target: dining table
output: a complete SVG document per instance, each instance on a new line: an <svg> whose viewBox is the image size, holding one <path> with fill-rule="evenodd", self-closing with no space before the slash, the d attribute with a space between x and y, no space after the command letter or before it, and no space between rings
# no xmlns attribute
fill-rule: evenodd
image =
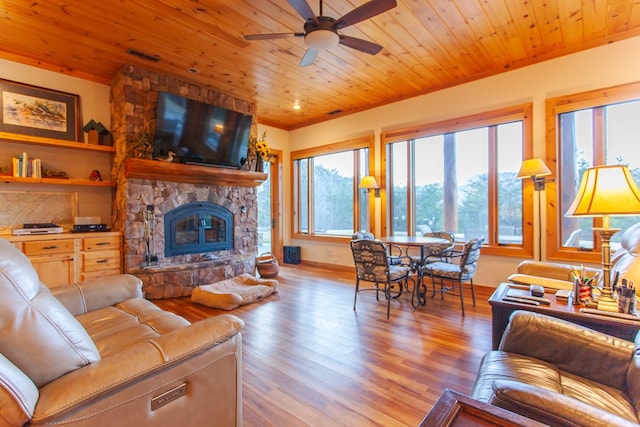
<svg viewBox="0 0 640 427"><path fill-rule="evenodd" d="M412 271L416 274L416 278L414 288L412 294L412 305L416 308L420 305L426 305L426 285L423 285L422 263L425 259L425 250L435 247L440 247L451 244L447 239L431 236L407 236L395 235L382 237L381 240L387 243L407 248L416 247L420 249L420 259L418 262L407 255L407 258L412 259L411 264ZM421 290L424 286L424 291Z"/></svg>

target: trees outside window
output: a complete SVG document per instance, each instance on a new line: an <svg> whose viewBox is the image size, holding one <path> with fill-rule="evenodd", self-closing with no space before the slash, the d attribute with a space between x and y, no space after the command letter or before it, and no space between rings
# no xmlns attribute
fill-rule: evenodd
<svg viewBox="0 0 640 427"><path fill-rule="evenodd" d="M372 137L366 137L307 150L292 152L294 180L293 197L295 209L295 217L293 234L298 238L313 237L351 237L354 232L366 230L371 227L371 219L372 203L369 202L370 196L366 190L357 188L361 180L372 169L370 156Z"/></svg>
<svg viewBox="0 0 640 427"><path fill-rule="evenodd" d="M640 132L640 84L631 84L551 99L547 101L546 110L548 129L546 147L548 165L555 165L555 172L558 177L554 203L550 205L548 212L549 230L558 230L550 235L547 251L553 256L577 261L598 262L600 258L600 239L594 228L602 225L600 218L569 218L564 215L576 195L584 171L592 166L621 164L628 165L636 182L640 182L640 153L637 143ZM611 217L611 227L623 230L640 221L640 216ZM622 232L613 236L611 245L614 250L618 246Z"/></svg>
<svg viewBox="0 0 640 427"><path fill-rule="evenodd" d="M413 128L388 132L382 138L386 156L389 197L387 201L387 223L392 235L421 235L427 231L453 231L458 241L466 241L474 237L483 237L487 247L496 254L512 254L520 256L532 250L531 203L523 200L523 185L529 185L515 177L523 160L531 155L531 105L525 105Z"/></svg>

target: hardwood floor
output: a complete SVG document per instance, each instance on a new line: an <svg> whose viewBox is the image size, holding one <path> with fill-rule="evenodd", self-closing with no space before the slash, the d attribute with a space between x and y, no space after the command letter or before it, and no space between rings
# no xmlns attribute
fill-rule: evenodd
<svg viewBox="0 0 640 427"><path fill-rule="evenodd" d="M391 302L391 318L385 319L386 303L376 301L374 292L361 292L358 297L357 311L353 311L355 274L346 272L330 271L311 267L286 265L280 267L279 292L257 303L237 308L230 312L247 322L243 330L243 426L417 426L446 387L468 395L471 389L481 357L491 348L491 312L487 301L494 288L476 286L477 307L472 307L470 291L465 293L466 318L461 317L459 298L454 296L428 298L426 306L414 310L407 294ZM192 321L226 312L191 303L189 297L169 300L155 300L158 306L177 313Z"/></svg>

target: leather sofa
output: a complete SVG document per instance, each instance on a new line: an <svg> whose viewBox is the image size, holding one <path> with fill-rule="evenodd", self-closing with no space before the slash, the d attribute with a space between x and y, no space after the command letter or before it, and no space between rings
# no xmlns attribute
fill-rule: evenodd
<svg viewBox="0 0 640 427"><path fill-rule="evenodd" d="M557 289L573 289L571 273L577 266L567 264L541 261L525 260L518 265L516 273L508 277L510 282L524 284L537 284L546 288ZM640 222L625 230L621 237L620 246L611 257L611 274L618 273L620 282L623 278L636 284L636 294L640 297ZM591 277L597 272L601 272L600 268L585 267L586 276ZM602 286L602 274L600 276L598 285Z"/></svg>
<svg viewBox="0 0 640 427"><path fill-rule="evenodd" d="M205 426L242 426L241 349L243 320L226 313L191 324L187 320L161 309L143 298L141 281L134 276L123 274L50 289L41 283L29 260L6 240L0 239L0 426L44 425L71 426Z"/></svg>
<svg viewBox="0 0 640 427"><path fill-rule="evenodd" d="M562 320L532 312L517 311L512 314L509 325L502 338L499 349L486 354L481 363L471 395L475 399L495 405L551 426L636 426L640 421L640 333L633 342L626 341Z"/></svg>

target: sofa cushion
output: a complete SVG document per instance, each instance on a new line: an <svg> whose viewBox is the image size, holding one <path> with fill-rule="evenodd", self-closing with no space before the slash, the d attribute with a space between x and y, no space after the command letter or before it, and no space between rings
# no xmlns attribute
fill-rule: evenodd
<svg viewBox="0 0 640 427"><path fill-rule="evenodd" d="M182 329L190 324L187 320L175 314L161 309L151 302L141 298L134 298L112 306L103 308L78 316L78 320L88 333L98 349L102 358L106 358L138 343L148 341L175 330Z"/></svg>
<svg viewBox="0 0 640 427"><path fill-rule="evenodd" d="M627 392L635 407L636 415L640 420L640 334L637 334L634 342L635 348L634 356L629 366L626 377L627 381Z"/></svg>
<svg viewBox="0 0 640 427"><path fill-rule="evenodd" d="M611 273L618 272L620 281L624 279L638 283L640 282L640 223L636 223L623 232L620 243L620 248L616 250L611 259ZM636 294L640 297L640 286L636 286Z"/></svg>
<svg viewBox="0 0 640 427"><path fill-rule="evenodd" d="M624 417L576 399L572 397L537 387L523 382L508 380L496 380L493 384L493 394L489 403L538 421L550 426L567 427L626 427L637 426L635 420Z"/></svg>
<svg viewBox="0 0 640 427"><path fill-rule="evenodd" d="M484 356L471 396L479 400L494 404L525 415L528 411L558 413L569 416L568 411L553 411L548 405L556 399L573 399L589 407L613 414L617 417L636 422L637 418L635 409L622 391L566 372L549 363L530 357L502 351L492 351ZM515 410L520 406L523 410ZM584 363L589 363L588 357Z"/></svg>
<svg viewBox="0 0 640 427"><path fill-rule="evenodd" d="M39 387L69 372L100 359L98 351L87 333L69 311L52 295L47 287L41 283L28 258L5 239L0 239L0 325L1 336L0 351L20 369Z"/></svg>
<svg viewBox="0 0 640 427"><path fill-rule="evenodd" d="M0 425L5 425L9 426L16 425L20 426L25 424L30 420L32 416L39 397L39 392L37 388L30 378L28 377L4 356L0 353Z"/></svg>

